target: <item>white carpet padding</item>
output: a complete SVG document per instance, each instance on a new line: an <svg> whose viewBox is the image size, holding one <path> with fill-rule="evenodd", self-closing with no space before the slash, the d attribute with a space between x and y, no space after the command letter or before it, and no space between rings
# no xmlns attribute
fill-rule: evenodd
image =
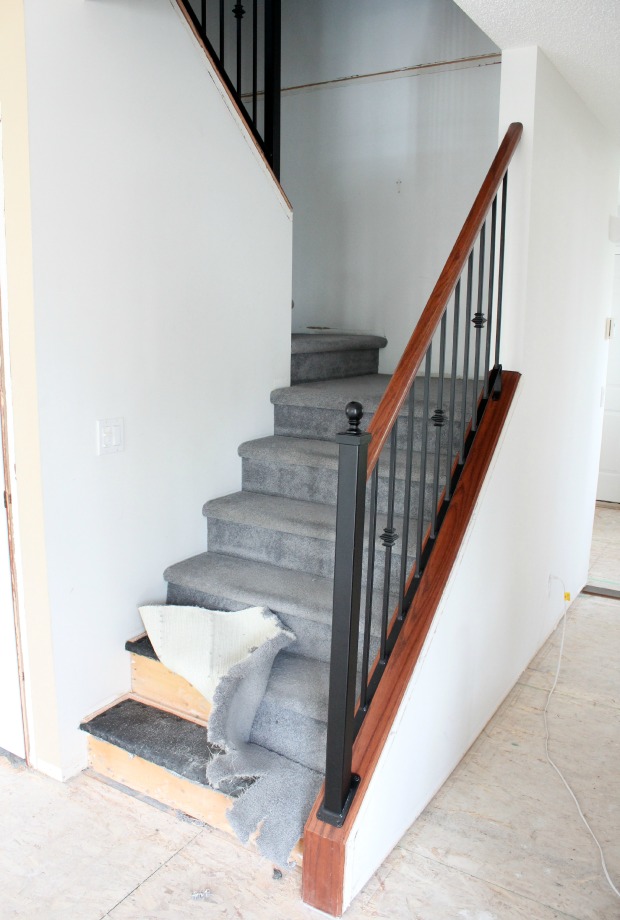
<svg viewBox="0 0 620 920"><path fill-rule="evenodd" d="M236 664L244 659L254 650L284 631L280 621L264 607L254 607L235 612L210 610L193 606L153 605L139 608L144 625L158 658L167 668L186 679L208 700L212 701L219 681Z"/></svg>
<svg viewBox="0 0 620 920"><path fill-rule="evenodd" d="M257 845L261 853L281 867L287 867L290 852L302 835L305 822L323 779L321 774L249 741L254 719L263 698L276 655L295 640L294 634L283 626L275 615L265 608L254 608L229 614L197 607L141 606L140 613L156 653L165 666L186 679L213 703L207 731L209 740L222 749L206 766L207 781L215 788L236 778L251 778L255 780L233 803L227 813L231 826L244 843L259 829Z"/></svg>

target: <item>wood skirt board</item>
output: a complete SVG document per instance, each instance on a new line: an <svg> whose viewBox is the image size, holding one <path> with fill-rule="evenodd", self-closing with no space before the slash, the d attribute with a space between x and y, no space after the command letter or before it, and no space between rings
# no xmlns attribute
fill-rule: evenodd
<svg viewBox="0 0 620 920"><path fill-rule="evenodd" d="M168 669L159 661L139 655L131 654L131 669L132 691L136 696L174 712L181 716L206 725L210 715L211 703L204 697L186 680Z"/></svg>

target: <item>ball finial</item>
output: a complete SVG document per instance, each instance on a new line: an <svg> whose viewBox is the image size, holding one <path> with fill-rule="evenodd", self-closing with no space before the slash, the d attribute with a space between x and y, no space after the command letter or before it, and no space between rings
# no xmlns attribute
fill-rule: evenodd
<svg viewBox="0 0 620 920"><path fill-rule="evenodd" d="M361 403L356 401L352 401L347 404L345 411L349 424L347 433L358 435L360 434L359 426L364 413Z"/></svg>

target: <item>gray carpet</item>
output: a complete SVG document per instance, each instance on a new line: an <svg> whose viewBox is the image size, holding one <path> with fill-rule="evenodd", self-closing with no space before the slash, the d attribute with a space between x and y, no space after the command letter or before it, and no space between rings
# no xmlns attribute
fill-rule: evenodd
<svg viewBox="0 0 620 920"><path fill-rule="evenodd" d="M246 658L233 667L220 682L215 693L208 729L208 740L222 749L208 764L206 770L207 781L215 788L229 787L231 782L252 779L256 780L235 801L227 816L233 829L241 841L246 843L258 829L257 845L261 853L281 867L287 867L290 853L302 835L307 816L322 783L322 774L250 741L256 715L265 694L276 656L295 639L290 632L281 632L255 650ZM284 732L295 732L295 725L290 725ZM294 737L290 740L291 750L295 748Z"/></svg>

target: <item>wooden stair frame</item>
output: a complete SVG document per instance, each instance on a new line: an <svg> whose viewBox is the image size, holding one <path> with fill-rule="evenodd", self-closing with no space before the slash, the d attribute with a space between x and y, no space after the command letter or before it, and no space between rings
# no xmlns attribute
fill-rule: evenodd
<svg viewBox="0 0 620 920"><path fill-rule="evenodd" d="M516 372L503 371L502 376L502 391L500 400L491 399L483 417L424 574L380 683L353 747L353 771L362 778L342 827L338 828L319 820L317 812L323 800L324 790L320 791L305 827L302 896L305 903L330 915L338 917L342 915L345 865L347 844L385 744L393 726L449 578L475 507L476 502L510 410L520 377Z"/></svg>
<svg viewBox="0 0 620 920"><path fill-rule="evenodd" d="M227 819L226 813L235 800L222 792L195 783L171 772L166 768L129 752L114 744L88 734L88 760L90 769L100 778L118 783L155 801L198 820L238 840ZM157 659L131 651L130 655L131 673L131 692L115 702L130 698L203 726L206 730L212 705L186 680L168 669ZM297 866L302 866L304 841L300 840L289 855ZM98 715L99 711L83 720L87 722Z"/></svg>

